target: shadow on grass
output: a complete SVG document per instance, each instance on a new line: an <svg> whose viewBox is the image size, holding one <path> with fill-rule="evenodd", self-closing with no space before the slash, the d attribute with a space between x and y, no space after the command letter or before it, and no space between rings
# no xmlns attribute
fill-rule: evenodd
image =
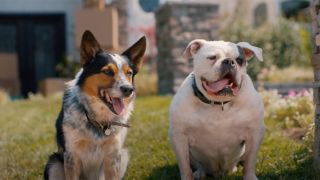
<svg viewBox="0 0 320 180"><path fill-rule="evenodd" d="M178 165L165 165L167 166L159 167L153 170L151 174L145 179L149 180L176 180L180 179L179 171L178 166Z"/></svg>
<svg viewBox="0 0 320 180"><path fill-rule="evenodd" d="M313 158L307 150L308 149L302 149L304 150L296 151L293 156L297 158L295 160L294 158L295 164L294 168L282 167L281 167L277 169L270 169L264 172L261 172L257 174L258 178L261 180L320 180L320 174L316 174L313 164ZM238 180L242 179L242 176L236 175L234 175L227 179Z"/></svg>
<svg viewBox="0 0 320 180"><path fill-rule="evenodd" d="M308 157L308 158L298 163L296 167L293 169L284 169L279 172L264 172L257 175L261 178L259 179L270 180L280 179L297 180L319 180L320 178L319 173L317 176L313 166L313 159L312 157Z"/></svg>
<svg viewBox="0 0 320 180"><path fill-rule="evenodd" d="M320 174L316 174L316 173L313 167L313 158L310 156L302 160L297 160L297 163L295 167L296 168L290 169L286 167L282 167L281 169L275 170L269 170L266 172L258 173L257 175L260 180L320 180ZM157 168L153 170L149 177L145 178L148 180L179 180L180 178L179 171L177 163L176 165L169 165ZM206 180L218 180L222 179L231 180L241 180L243 179L242 172L240 172L241 175L229 175L228 177L224 178L206 178ZM302 152L296 152L295 154L304 153Z"/></svg>

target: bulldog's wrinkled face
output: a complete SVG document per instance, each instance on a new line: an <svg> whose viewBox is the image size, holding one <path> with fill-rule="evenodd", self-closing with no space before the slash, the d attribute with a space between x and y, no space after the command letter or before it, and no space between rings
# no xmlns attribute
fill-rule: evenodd
<svg viewBox="0 0 320 180"><path fill-rule="evenodd" d="M209 99L215 101L228 101L239 94L244 76L246 72L247 61L252 57L255 56L262 61L262 50L247 43L243 42L237 44L223 41L209 41L198 39L191 42L187 47L183 55L187 58L193 58L194 62L194 72L197 86L202 93Z"/></svg>

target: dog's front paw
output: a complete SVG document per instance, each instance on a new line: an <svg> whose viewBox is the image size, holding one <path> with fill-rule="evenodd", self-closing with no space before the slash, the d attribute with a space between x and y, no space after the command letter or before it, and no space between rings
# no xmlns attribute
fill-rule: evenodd
<svg viewBox="0 0 320 180"><path fill-rule="evenodd" d="M204 179L206 177L206 173L200 168L201 169L197 169L193 174L193 178L197 180Z"/></svg>
<svg viewBox="0 0 320 180"><path fill-rule="evenodd" d="M254 174L248 174L246 175L245 175L243 179L246 180L258 180L257 176Z"/></svg>
<svg viewBox="0 0 320 180"><path fill-rule="evenodd" d="M191 173L185 174L181 174L181 180L193 180L192 171Z"/></svg>

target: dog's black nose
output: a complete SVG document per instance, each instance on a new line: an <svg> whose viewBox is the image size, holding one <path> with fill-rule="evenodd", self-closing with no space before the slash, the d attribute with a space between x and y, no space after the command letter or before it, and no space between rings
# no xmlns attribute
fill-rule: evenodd
<svg viewBox="0 0 320 180"><path fill-rule="evenodd" d="M235 62L228 58L228 59L223 60L222 63L222 64L227 65L229 65L233 67L235 64Z"/></svg>
<svg viewBox="0 0 320 180"><path fill-rule="evenodd" d="M131 86L126 85L122 86L121 85L120 89L123 94L123 95L127 97L131 95L134 90L135 89Z"/></svg>

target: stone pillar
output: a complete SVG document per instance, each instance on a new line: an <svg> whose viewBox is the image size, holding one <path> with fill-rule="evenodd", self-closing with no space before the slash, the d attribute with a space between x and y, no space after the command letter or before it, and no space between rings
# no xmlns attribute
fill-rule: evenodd
<svg viewBox="0 0 320 180"><path fill-rule="evenodd" d="M317 171L320 172L320 28L319 24L320 6L320 0L313 0L312 4L310 8L311 9L312 27L312 40L313 50L312 59L312 63L314 70L314 86L313 90L314 94L315 114L314 122L315 124L314 155L314 164Z"/></svg>
<svg viewBox="0 0 320 180"><path fill-rule="evenodd" d="M158 52L157 62L158 84L158 90L159 94L170 94L175 93L185 78L192 70L192 61L183 58L182 54L185 48L191 40L200 38L202 39L213 40L217 38L219 29L218 14L218 5L210 3L184 3L173 2L162 5L155 14L156 18L156 33Z"/></svg>

